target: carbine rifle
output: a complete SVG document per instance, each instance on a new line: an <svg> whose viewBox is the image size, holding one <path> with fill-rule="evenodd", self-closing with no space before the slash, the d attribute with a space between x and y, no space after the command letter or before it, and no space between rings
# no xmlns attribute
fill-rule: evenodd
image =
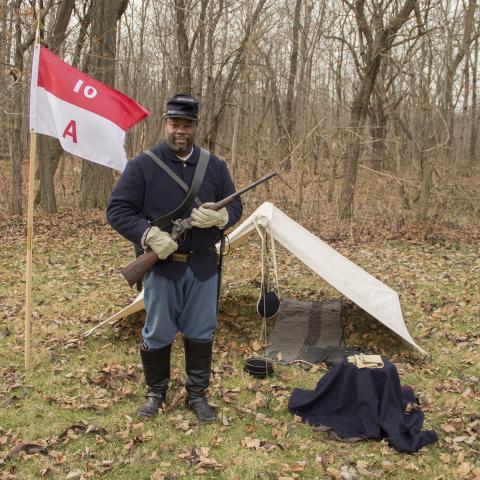
<svg viewBox="0 0 480 480"><path fill-rule="evenodd" d="M138 282L139 282L147 271L150 270L159 259L153 250L149 249L121 270L122 274L131 287ZM205 207L217 211L231 203L237 197L265 182L277 174L273 172L249 185L217 202ZM171 236L173 240L178 241L188 230L192 228L191 217L184 219L178 219L173 222L173 226Z"/></svg>

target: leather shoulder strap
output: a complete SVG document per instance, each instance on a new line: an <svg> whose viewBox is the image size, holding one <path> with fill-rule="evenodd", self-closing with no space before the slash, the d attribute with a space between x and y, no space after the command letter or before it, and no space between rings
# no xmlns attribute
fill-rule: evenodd
<svg viewBox="0 0 480 480"><path fill-rule="evenodd" d="M189 189L186 183L172 170L167 166L165 162L154 153L150 150L145 150L144 153L148 155L151 159L155 161L159 167L173 179L185 192L189 192ZM199 206L203 203L197 196L195 199L195 203Z"/></svg>
<svg viewBox="0 0 480 480"><path fill-rule="evenodd" d="M168 170L173 176L169 174L173 179L177 178L181 182L176 182L189 193L180 205L173 211L149 223L160 228L163 228L168 225L174 220L181 217L189 208L194 200L194 198L198 206L203 203L198 199L197 194L203 181L204 176L210 159L210 152L202 148L199 157L190 189L188 187L175 173L162 162L160 161ZM151 151L150 153L156 157ZM183 183L184 187L180 184Z"/></svg>

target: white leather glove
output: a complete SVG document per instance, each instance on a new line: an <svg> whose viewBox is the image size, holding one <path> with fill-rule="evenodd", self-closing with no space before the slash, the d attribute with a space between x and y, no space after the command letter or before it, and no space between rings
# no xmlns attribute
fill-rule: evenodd
<svg viewBox="0 0 480 480"><path fill-rule="evenodd" d="M178 249L178 244L172 239L168 233L161 230L157 227L153 225L148 232L146 237L145 242L157 255L161 259L166 259L167 257Z"/></svg>
<svg viewBox="0 0 480 480"><path fill-rule="evenodd" d="M194 208L191 215L192 223L191 221L192 226L200 228L209 228L214 226L222 228L228 223L229 218L228 213L226 208L223 208L217 211L212 210L207 207L214 204L209 202L200 206L198 209Z"/></svg>

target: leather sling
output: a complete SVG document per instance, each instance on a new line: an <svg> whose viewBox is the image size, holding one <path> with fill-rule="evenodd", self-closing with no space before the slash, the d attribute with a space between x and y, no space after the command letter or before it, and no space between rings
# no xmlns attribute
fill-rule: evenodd
<svg viewBox="0 0 480 480"><path fill-rule="evenodd" d="M157 219L150 222L150 224L158 227L161 229L165 227L174 220L181 217L189 208L193 200L198 207L203 203L197 196L197 194L203 181L204 176L210 159L210 151L201 148L200 154L190 189L188 187L186 183L177 175L155 154L148 149L144 152L158 164L184 191L188 192L186 197L180 205L174 210Z"/></svg>

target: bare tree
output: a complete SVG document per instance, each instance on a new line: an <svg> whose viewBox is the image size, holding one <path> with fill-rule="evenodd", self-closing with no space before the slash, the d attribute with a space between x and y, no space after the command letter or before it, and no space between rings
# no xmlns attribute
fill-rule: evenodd
<svg viewBox="0 0 480 480"><path fill-rule="evenodd" d="M346 0L342 0L354 14L358 29L361 55L361 59L357 59L357 63L360 67L358 82L355 95L352 102L349 130L350 138L348 152L345 164L339 208L340 218L351 218L353 211L353 202L359 159L361 151L361 142L371 96L383 57L392 47L397 34L400 29L409 18L417 4L416 0L406 0L398 11L396 10L397 2L392 0L378 4L372 2L372 22L367 21L366 0L356 0L353 4Z"/></svg>
<svg viewBox="0 0 480 480"><path fill-rule="evenodd" d="M128 0L92 0L90 14L91 21L90 44L87 60L87 69L89 74L111 86L115 86L115 72L117 23L127 7ZM79 205L88 208L104 208L110 194L113 184L113 177L110 169L85 160L82 170Z"/></svg>
<svg viewBox="0 0 480 480"><path fill-rule="evenodd" d="M202 32L201 38L204 39L205 23L206 12L208 4L208 0L202 0L200 4L201 8L199 19L196 18L190 19L196 26L191 39L189 41L188 30L188 23L189 17L188 12L192 10L193 5L185 0L174 0L175 15L176 21L176 40L178 51L176 70L176 85L175 90L181 92L192 93L192 55L200 32Z"/></svg>
<svg viewBox="0 0 480 480"><path fill-rule="evenodd" d="M478 35L474 42L473 58L472 79L471 91L472 93L470 123L470 136L468 160L468 166L467 171L471 171L472 167L478 162L477 153L478 127L478 118L477 95L477 72L478 64L479 46Z"/></svg>
<svg viewBox="0 0 480 480"><path fill-rule="evenodd" d="M57 209L54 184L54 177L62 152L62 148L58 140L45 136L40 136L38 140L38 148L40 160L38 164L37 175L39 178L39 187L36 198L36 203L45 211L51 213L56 213ZM58 55L61 47L65 40L68 25L74 8L75 0L65 0L58 5L53 21L53 27L47 36L46 43L50 51Z"/></svg>
<svg viewBox="0 0 480 480"><path fill-rule="evenodd" d="M294 90L295 86L295 81L297 76L298 62L299 36L300 24L300 17L302 4L302 0L296 0L295 3L294 14L292 24L292 46L290 56L290 64L288 78L288 83L286 99L286 126L287 140L290 146L290 151L294 143L294 133L295 117L294 106L295 94ZM289 161L285 163L285 168L291 168L291 159L288 159Z"/></svg>
<svg viewBox="0 0 480 480"><path fill-rule="evenodd" d="M9 64L8 60L10 48L8 44L10 35L9 36L8 27L7 16L9 12L7 0L1 0L0 3L0 121L2 126L6 125L7 112L8 108L8 92L7 94ZM0 140L0 158L7 157L6 152L8 144L8 135Z"/></svg>
<svg viewBox="0 0 480 480"><path fill-rule="evenodd" d="M473 33L474 14L477 4L476 0L469 0L469 1L464 13L463 24L463 35L455 52L452 44L453 40L450 43L450 48L447 52L448 57L445 80L444 99L444 112L449 128L449 134L448 147L451 152L454 141L454 131L455 117L453 95L453 87L457 70L464 59L473 40L474 40Z"/></svg>
<svg viewBox="0 0 480 480"><path fill-rule="evenodd" d="M7 87L9 91L8 108L11 118L7 123L9 145L11 161L12 181L12 186L10 210L13 214L22 214L22 176L21 167L24 155L25 135L23 116L25 109L25 90L26 86L25 69L25 53L33 43L36 32L24 28L24 18L21 13L22 5L22 0L14 0L11 5L10 13L12 17L13 41L12 45L13 51L13 63L9 70L11 82ZM43 22L53 4L53 0L50 0L42 10L39 21Z"/></svg>
<svg viewBox="0 0 480 480"><path fill-rule="evenodd" d="M12 172L12 181L11 212L14 214L22 214L22 179L21 166L24 154L22 138L22 107L24 96L23 74L24 70L24 55L25 49L22 43L22 31L20 10L21 4L21 0L16 0L13 4L12 12L15 18L14 31L15 46L14 49L14 64L13 68L10 72L14 80L10 87L11 94L10 110L14 116L9 124L9 138Z"/></svg>
<svg viewBox="0 0 480 480"><path fill-rule="evenodd" d="M223 0L179 0L153 1L45 0L44 43L61 56L71 57L73 65L116 87L147 107L153 114L126 135L127 155L158 141L162 131L162 114L166 98L176 91L188 91L200 97L202 107L198 141L233 163L235 175L246 181L267 168L283 169L296 193L294 202L283 189L275 200L294 214L311 218L312 208L324 201L335 202L341 216L348 219L352 214L357 184L359 162L371 162L372 169L362 169L362 179L397 177L398 191L384 204L386 215L397 200L404 209L415 207L419 222L427 218L433 195L450 184L460 164L476 174L478 141L477 71L478 65L478 6L476 0L341 0L294 0L232 2ZM0 0L0 8L8 13L0 18L0 55L2 66L0 81L1 120L11 159L12 208L19 213L22 205L21 162L25 159L28 67L32 35L30 18L17 15L28 11L31 0ZM85 162L81 176L73 168L70 175L75 185L81 184L80 205L102 208L112 186L112 172ZM57 205L52 184L60 153L57 140L40 139L39 190L37 200L46 211L54 211ZM453 151L458 159L457 166L449 160ZM60 164L68 169L71 162Z"/></svg>
<svg viewBox="0 0 480 480"><path fill-rule="evenodd" d="M245 27L245 32L236 53L233 58L231 67L222 88L219 98L219 105L214 114L212 120L208 134L208 146L212 151L215 149L218 129L223 116L226 105L236 85L240 71L239 67L244 58L244 54L246 46L260 18L260 15L265 5L266 0L259 0L253 13L247 20Z"/></svg>

